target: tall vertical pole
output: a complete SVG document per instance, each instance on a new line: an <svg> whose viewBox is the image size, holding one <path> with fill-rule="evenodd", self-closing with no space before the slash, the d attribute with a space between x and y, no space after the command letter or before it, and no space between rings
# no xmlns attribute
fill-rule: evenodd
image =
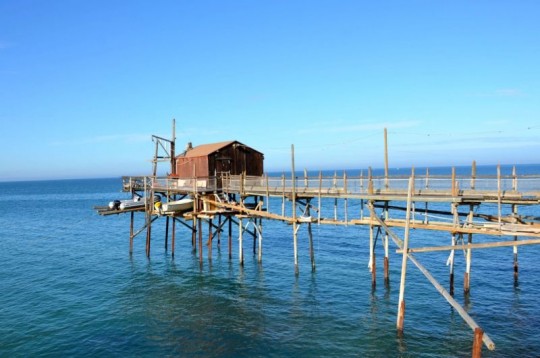
<svg viewBox="0 0 540 358"><path fill-rule="evenodd" d="M513 259L514 277L514 281L517 282L518 280L518 273L519 269L518 260L518 250L517 246L513 246ZM516 168L514 165L512 172L513 180L512 189L514 192L517 191L517 181ZM514 218L514 219L517 223L518 213L518 208L517 204L513 204L512 207L512 211ZM518 237L514 235L514 241L517 241Z"/></svg>
<svg viewBox="0 0 540 358"><path fill-rule="evenodd" d="M243 266L244 264L243 249L243 221L242 217L239 217L239 260L240 266Z"/></svg>
<svg viewBox="0 0 540 358"><path fill-rule="evenodd" d="M129 250L130 256L133 252L133 246L134 222L134 213L133 210L130 214L130 245Z"/></svg>
<svg viewBox="0 0 540 358"><path fill-rule="evenodd" d="M209 218L208 221L208 225L209 235L207 247L208 254L208 258L211 262L212 258L212 247L213 235L212 218Z"/></svg>
<svg viewBox="0 0 540 358"><path fill-rule="evenodd" d="M255 226L257 227L258 231L258 262L261 263L262 263L262 251L263 253L262 246L262 238L263 240L262 233L262 218L259 219L259 223L257 226L257 220L255 217Z"/></svg>
<svg viewBox="0 0 540 358"><path fill-rule="evenodd" d="M312 226L310 207L311 206L310 201L312 199L307 199L306 214L310 219L308 223L308 233L309 243L310 257L312 269L312 272L314 272L316 267L315 263L315 259L313 243Z"/></svg>
<svg viewBox="0 0 540 358"><path fill-rule="evenodd" d="M177 174L176 173L175 151L175 142L176 138L175 131L175 120L173 117L172 124L172 136L170 146L170 158L171 168L170 173L173 175Z"/></svg>
<svg viewBox="0 0 540 358"><path fill-rule="evenodd" d="M232 259L232 219L229 215L227 219L228 221L228 249L229 259Z"/></svg>
<svg viewBox="0 0 540 358"><path fill-rule="evenodd" d="M175 245L176 227L176 218L174 217L172 217L172 240L171 244L172 256L174 259L175 251Z"/></svg>
<svg viewBox="0 0 540 358"><path fill-rule="evenodd" d="M466 268L464 278L464 292L466 295L470 293L470 273L471 269L472 251L469 247L466 251ZM471 225L472 224L474 212L474 206L470 204L469 212L468 221ZM473 233L469 233L468 236L468 245L472 244Z"/></svg>
<svg viewBox="0 0 540 358"><path fill-rule="evenodd" d="M199 255L199 261L202 265L203 260L203 256L202 239L202 220L200 219L198 219L198 239L199 245L198 243Z"/></svg>
<svg viewBox="0 0 540 358"><path fill-rule="evenodd" d="M385 169L385 188L388 189L389 185L388 178L389 172L388 153L387 131L387 128L384 128L384 141Z"/></svg>
<svg viewBox="0 0 540 358"><path fill-rule="evenodd" d="M294 145L291 145L291 150L292 172L292 209L293 231L293 240L294 258L295 272L298 273L298 256L297 233L297 224L298 226L296 215L296 180L294 150Z"/></svg>
<svg viewBox="0 0 540 358"><path fill-rule="evenodd" d="M166 252L168 249L168 245L169 227L169 216L167 216L166 219L165 237L164 247Z"/></svg>
<svg viewBox="0 0 540 358"><path fill-rule="evenodd" d="M405 288L406 273L408 257L409 232L410 230L410 216L412 196L413 177L410 177L408 185L407 205L406 212L406 220L403 247L402 246L403 252L401 273L400 288L398 305L397 328L399 334L403 333L404 320L405 314L405 302L404 298Z"/></svg>

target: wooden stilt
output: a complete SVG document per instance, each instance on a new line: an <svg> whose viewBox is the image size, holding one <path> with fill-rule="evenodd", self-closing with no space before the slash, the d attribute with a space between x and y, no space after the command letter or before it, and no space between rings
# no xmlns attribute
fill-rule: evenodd
<svg viewBox="0 0 540 358"><path fill-rule="evenodd" d="M195 214L192 218L192 251L194 252L196 251L196 247L197 221L197 217Z"/></svg>
<svg viewBox="0 0 540 358"><path fill-rule="evenodd" d="M258 232L258 262L261 263L262 263L262 252L263 254L262 245L262 238L263 240L262 231L262 219L263 218L259 219L259 224L258 226L256 225Z"/></svg>
<svg viewBox="0 0 540 358"><path fill-rule="evenodd" d="M209 218L208 221L208 226L209 236L207 246L208 256L208 258L211 262L212 258L212 247L213 235L212 218Z"/></svg>
<svg viewBox="0 0 540 358"><path fill-rule="evenodd" d="M203 259L202 238L202 221L199 217L198 222L198 238L199 242L198 246L199 252L199 261L202 265Z"/></svg>
<svg viewBox="0 0 540 358"><path fill-rule="evenodd" d="M316 268L315 261L315 257L313 244L312 225L311 221L309 221L308 224L308 233L309 243L310 257L312 269L312 272L314 272ZM308 198L306 210L306 214L309 218L311 216L310 209L310 201Z"/></svg>
<svg viewBox="0 0 540 358"><path fill-rule="evenodd" d="M218 215L218 226L217 237L217 241L218 249L220 246L221 238L222 216L220 215Z"/></svg>
<svg viewBox="0 0 540 358"><path fill-rule="evenodd" d="M448 260L449 270L449 276L450 274L449 281L449 291L450 295L454 295L454 261L455 251L456 250L452 249ZM456 245L456 235L452 233L451 245L454 246Z"/></svg>
<svg viewBox="0 0 540 358"><path fill-rule="evenodd" d="M243 249L243 221L242 217L239 217L239 260L240 266L243 266L244 264Z"/></svg>
<svg viewBox="0 0 540 358"><path fill-rule="evenodd" d="M470 292L470 275L472 255L472 251L469 247L466 251L466 267L464 277L464 292L467 296ZM474 212L474 208L473 205L470 205L470 209L468 218L468 222L472 224ZM468 236L468 245L472 244L473 233L469 233Z"/></svg>
<svg viewBox="0 0 540 358"><path fill-rule="evenodd" d="M297 234L297 224L298 226L296 215L296 175L295 171L294 152L294 145L291 145L292 161L292 208L293 230L293 251L294 259L295 273L298 274L298 255Z"/></svg>
<svg viewBox="0 0 540 358"><path fill-rule="evenodd" d="M406 274L408 257L409 232L410 230L410 216L412 196L413 176L409 179L407 200L406 219L406 223L403 244L402 248L403 252L401 273L400 288L398 306L397 327L398 333L401 334L403 333L404 322L405 312L405 302L404 298Z"/></svg>
<svg viewBox="0 0 540 358"><path fill-rule="evenodd" d="M228 223L228 249L229 259L232 259L232 221L230 216L227 217Z"/></svg>
<svg viewBox="0 0 540 358"><path fill-rule="evenodd" d="M174 258L175 252L175 246L176 228L176 218L173 217L172 220L172 227L171 246L171 253L173 258Z"/></svg>
<svg viewBox="0 0 540 358"><path fill-rule="evenodd" d="M369 261L368 268L372 275L372 288L374 289L376 285L375 277L376 277L374 273L375 269L374 245L374 226L370 224L369 231Z"/></svg>
<svg viewBox="0 0 540 358"><path fill-rule="evenodd" d="M164 247L166 252L168 249L168 245L169 227L169 219L170 219L167 215L166 220L165 237Z"/></svg>
<svg viewBox="0 0 540 358"><path fill-rule="evenodd" d="M472 353L472 357L475 358L481 358L482 354L483 340L484 331L479 327L478 327L474 329L474 336Z"/></svg>
<svg viewBox="0 0 540 358"><path fill-rule="evenodd" d="M130 256L133 252L133 248L134 230L134 212L131 212L130 215L130 237L129 250Z"/></svg>

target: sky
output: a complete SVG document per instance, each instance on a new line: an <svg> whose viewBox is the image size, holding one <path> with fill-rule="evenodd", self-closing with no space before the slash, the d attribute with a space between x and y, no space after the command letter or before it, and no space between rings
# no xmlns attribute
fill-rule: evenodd
<svg viewBox="0 0 540 358"><path fill-rule="evenodd" d="M419 1L299 0L83 1L0 0L0 181L108 177L151 174L154 145L151 134L171 138L172 118L176 119L177 148L235 139L264 153L266 171L291 170L291 147L294 143L295 167L315 170L384 167L384 127L388 130L389 167L469 165L474 159L479 164L540 164L540 2L535 0Z"/></svg>

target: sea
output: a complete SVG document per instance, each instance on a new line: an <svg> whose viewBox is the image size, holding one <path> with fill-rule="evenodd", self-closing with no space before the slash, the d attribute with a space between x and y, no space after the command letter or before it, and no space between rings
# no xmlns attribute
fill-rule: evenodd
<svg viewBox="0 0 540 358"><path fill-rule="evenodd" d="M220 244L214 239L211 261L205 246L202 265L192 247L190 230L177 224L176 246L173 258L170 239L165 249L165 218L156 219L152 227L152 244L150 258L145 255L145 233L135 237L133 254L129 254L129 215L98 216L93 207L127 197L121 190L121 178L108 179L0 182L0 357L50 357L346 357L467 357L471 355L473 332L416 267L409 261L405 292L406 310L403 336L396 333L401 257L390 245L390 285L383 284L383 240L378 236L376 252L377 286L372 288L369 268L369 229L361 226L313 225L316 271L311 270L307 230L304 224L299 231L299 271L295 274L292 227L282 222L263 220L263 260L259 264L250 235L244 235L245 266L238 263L238 228L233 225L232 258L228 255L227 234L223 233ZM484 357L540 357L540 245L519 247L519 280L514 280L512 247L473 251L470 296L463 295L464 252L457 249L455 257L455 297L496 344L494 352L483 348ZM414 254L445 288L449 286L448 252ZM449 233L411 231L410 246L450 245ZM348 200L348 219L361 215L360 202ZM518 174L540 174L540 165L518 166ZM334 204L334 200L323 202L323 216L332 217ZM281 200L272 198L269 210L280 212ZM540 217L539 208L522 208L530 217ZM143 225L143 214L134 216L136 229ZM450 168L439 168L429 173L450 173ZM489 205L482 209L497 214L497 206ZM495 166L478 169L496 175ZM340 199L338 205L341 218L346 204ZM491 240L475 235L475 242ZM405 169L393 169L394 173L406 173Z"/></svg>

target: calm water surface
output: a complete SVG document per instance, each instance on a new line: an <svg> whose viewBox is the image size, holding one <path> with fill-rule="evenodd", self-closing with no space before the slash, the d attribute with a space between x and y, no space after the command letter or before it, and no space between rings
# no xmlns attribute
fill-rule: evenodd
<svg viewBox="0 0 540 358"><path fill-rule="evenodd" d="M237 229L233 228L233 259L229 261L226 237L214 249L211 263L206 259L201 267L191 247L191 236L187 229L178 226L175 258L164 247L164 218L154 224L151 258L147 259L144 252L144 234L136 238L134 254L128 255L129 215L100 217L91 209L95 205L106 205L110 199L123 197L120 179L101 179L35 182L0 183L0 356L235 356L306 356L419 357L470 356L472 331L412 264L407 275L405 337L397 338L395 329L401 257L391 252L391 285L387 289L382 282L382 246L378 241L378 287L372 292L368 268L368 230L360 227L313 226L317 266L315 274L311 272L306 228L300 228L300 274L295 277L292 253L292 228L284 223L264 221L263 265L258 264L249 239L245 240L246 263L243 269L238 266ZM485 330L498 346L494 352L484 351L486 357L531 357L540 355L540 268L537 263L540 247L520 247L520 279L516 286L513 279L511 248L473 251L472 294L465 304L470 314ZM448 286L447 253L416 255L444 286ZM442 244L450 244L449 234L412 232L411 240L417 247L435 241ZM464 263L463 253L456 252L456 299L463 304L464 298L461 292ZM360 211L359 203L349 202L349 216ZM142 226L142 215L138 215L135 226ZM275 201L276 211L282 203Z"/></svg>

